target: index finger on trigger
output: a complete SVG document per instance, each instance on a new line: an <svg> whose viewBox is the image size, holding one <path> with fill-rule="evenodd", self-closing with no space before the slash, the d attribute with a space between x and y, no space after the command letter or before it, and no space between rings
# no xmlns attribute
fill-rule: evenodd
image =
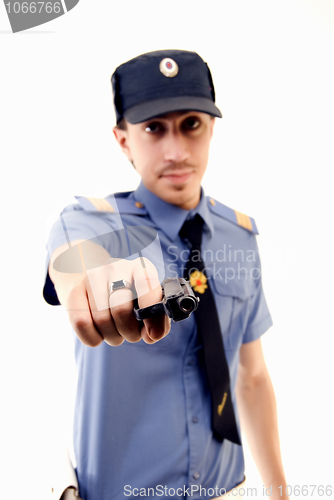
<svg viewBox="0 0 334 500"><path fill-rule="evenodd" d="M141 257L136 260L134 268L133 275L134 283L137 294L139 308L147 307L161 301L162 299L162 290L156 267L147 259ZM148 336L154 341L159 340L168 333L169 329L168 326L169 322L167 321L164 313L160 316L144 320L144 322Z"/></svg>

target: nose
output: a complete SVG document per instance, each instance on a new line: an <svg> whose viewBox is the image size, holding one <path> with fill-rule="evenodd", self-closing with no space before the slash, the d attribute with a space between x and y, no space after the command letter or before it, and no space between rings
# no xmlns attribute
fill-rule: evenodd
<svg viewBox="0 0 334 500"><path fill-rule="evenodd" d="M165 135L164 152L164 160L168 162L181 163L185 161L189 156L189 152L187 140L180 131L171 130Z"/></svg>

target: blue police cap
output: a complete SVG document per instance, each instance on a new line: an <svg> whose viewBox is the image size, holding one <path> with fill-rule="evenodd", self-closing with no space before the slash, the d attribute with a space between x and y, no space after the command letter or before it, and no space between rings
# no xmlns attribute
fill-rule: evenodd
<svg viewBox="0 0 334 500"><path fill-rule="evenodd" d="M167 113L179 111L195 111L204 112L216 117L223 117L220 111L215 105L215 95L213 81L209 67L197 53L189 51L177 50L160 50L140 55L117 67L111 78L117 123L124 118L132 124L136 124Z"/></svg>

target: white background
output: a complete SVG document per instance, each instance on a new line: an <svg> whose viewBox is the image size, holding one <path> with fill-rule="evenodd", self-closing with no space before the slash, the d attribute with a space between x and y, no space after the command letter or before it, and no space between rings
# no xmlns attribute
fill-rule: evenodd
<svg viewBox="0 0 334 500"><path fill-rule="evenodd" d="M102 2L83 0L69 13L45 25L12 35L4 6L0 4L1 232L1 452L5 459L1 464L0 498L47 499L47 476L52 470L49 459L55 449L70 445L75 377L71 336L64 311L45 304L42 298L46 239L51 222L74 195L101 195L137 187L138 176L119 151L112 134L114 119L109 76L117 65L141 53L164 48L195 50L208 62L214 77L218 105L224 114L223 120L217 120L208 171L203 182L206 193L255 218L258 226L266 295L275 323L262 340L276 392L282 452L288 481L291 485L333 485L332 451L333 393L333 292L333 233L332 188L334 113L334 2L329 0L180 1ZM248 480L262 492L262 484L246 448ZM43 493L33 493L40 483Z"/></svg>

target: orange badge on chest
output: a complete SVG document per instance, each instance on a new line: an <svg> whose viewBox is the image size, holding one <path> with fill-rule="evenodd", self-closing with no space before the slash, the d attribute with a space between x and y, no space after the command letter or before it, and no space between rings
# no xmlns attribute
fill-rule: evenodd
<svg viewBox="0 0 334 500"><path fill-rule="evenodd" d="M206 284L207 280L206 276L201 272L199 271L194 271L190 276L190 283L195 292L201 293L202 294L204 293L206 288L208 288L208 285Z"/></svg>

